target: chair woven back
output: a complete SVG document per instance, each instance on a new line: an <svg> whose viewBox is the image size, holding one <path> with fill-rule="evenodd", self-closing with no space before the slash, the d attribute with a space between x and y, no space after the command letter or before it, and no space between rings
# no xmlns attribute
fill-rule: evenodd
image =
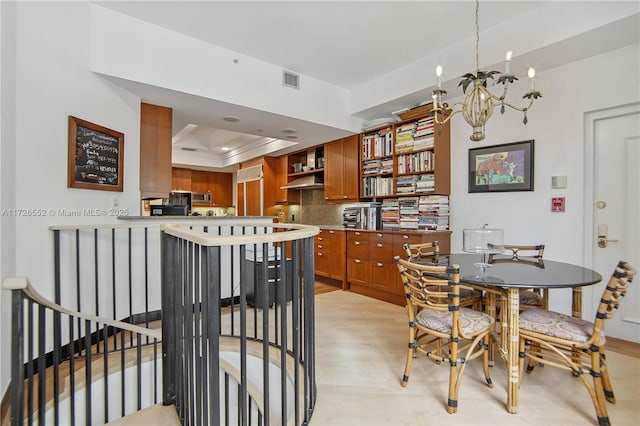
<svg viewBox="0 0 640 426"><path fill-rule="evenodd" d="M605 319L610 319L619 307L621 301L625 296L629 286L632 282L636 272L629 263L620 260L609 280L602 296L596 314L596 318L594 322L594 329L599 331L603 329L603 323Z"/></svg>
<svg viewBox="0 0 640 426"><path fill-rule="evenodd" d="M414 321L417 314L421 309L429 309L444 312L452 312L452 324L458 324L459 302L459 265L448 266L435 266L423 265L402 259L397 255L395 258L404 288L407 300L407 308L410 321ZM452 327L452 334L457 335L457 327ZM438 278L433 275L443 276L443 278Z"/></svg>
<svg viewBox="0 0 640 426"><path fill-rule="evenodd" d="M426 257L431 256L436 256L440 254L439 245L439 241L432 241L434 242L411 244L404 244L403 247L406 253L409 260L413 259L415 260Z"/></svg>

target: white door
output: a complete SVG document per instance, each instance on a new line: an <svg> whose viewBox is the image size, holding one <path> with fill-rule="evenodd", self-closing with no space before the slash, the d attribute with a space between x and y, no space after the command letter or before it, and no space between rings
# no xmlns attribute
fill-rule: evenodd
<svg viewBox="0 0 640 426"><path fill-rule="evenodd" d="M587 153L592 153L593 169L586 171L587 176L591 173L593 193L585 198L590 200L591 219L586 225L592 229L584 241L591 246L592 267L602 274L603 280L600 284L590 287L589 293L585 287L583 302L583 318L591 320L595 317L595 311L607 282L619 260L626 260L637 270L640 266L640 103L606 110L587 115L586 126L591 135L585 135L588 143L592 144ZM627 293L614 317L606 322L606 335L640 343L640 279L636 278ZM602 234L609 241L599 244L598 234ZM589 168L588 160L584 166Z"/></svg>

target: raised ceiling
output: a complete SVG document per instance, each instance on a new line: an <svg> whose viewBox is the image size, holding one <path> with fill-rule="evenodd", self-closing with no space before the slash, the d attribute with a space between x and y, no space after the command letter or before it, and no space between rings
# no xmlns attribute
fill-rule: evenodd
<svg viewBox="0 0 640 426"><path fill-rule="evenodd" d="M165 28L298 73L303 79L308 76L354 92L371 82L413 66L423 58L430 56L446 58L448 48L475 41L474 2L466 1L169 1L111 1L95 3L113 10ZM161 102L174 108L174 148L179 151L185 148L218 158L227 166L248 156L271 152L281 153L303 148L306 141L285 138L293 134L281 132L290 128L315 134L309 143L330 139L360 129L337 129L256 110L221 104L214 106L220 115L235 115L241 118L239 122L212 121L200 113L202 104L212 102L205 99L173 93L158 88L121 82L124 87L139 94L143 100ZM633 16L630 34L600 30L597 44L580 42L589 35L573 33L570 25L566 25L566 43L552 43L545 49L544 39L552 39L542 24L540 33L524 34L536 40L527 56L518 58L526 65L532 64L541 70L592 55L623 43L638 43L638 31L633 32ZM535 17L536 9L545 8L545 14L557 7L558 13L566 13L568 7L579 9L586 4L605 3L612 7L617 4L628 8L628 4L639 2L482 1L480 7L480 26L483 34L492 28L500 28L529 14ZM433 79L433 69L424 69L425 90L420 93L389 95L389 101L354 113L363 122L388 115L395 109L414 106L426 98L428 86ZM510 39L523 34L507 33L495 50L508 51ZM230 151L221 151L225 145ZM467 56L474 57L471 49Z"/></svg>

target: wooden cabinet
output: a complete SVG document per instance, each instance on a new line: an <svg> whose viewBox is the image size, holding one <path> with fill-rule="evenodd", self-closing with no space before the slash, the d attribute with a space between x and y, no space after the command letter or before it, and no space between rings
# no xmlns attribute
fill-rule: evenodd
<svg viewBox="0 0 640 426"><path fill-rule="evenodd" d="M329 230L323 229L315 238L315 274L321 276L341 281L343 289L346 289L346 265L345 261L346 243L345 231L339 230Z"/></svg>
<svg viewBox="0 0 640 426"><path fill-rule="evenodd" d="M203 193L210 192L209 172L197 170L191 170L191 191Z"/></svg>
<svg viewBox="0 0 640 426"><path fill-rule="evenodd" d="M140 166L139 186L142 199L155 198L167 198L172 186L171 168L172 130L172 109L151 104L141 103L140 118Z"/></svg>
<svg viewBox="0 0 640 426"><path fill-rule="evenodd" d="M256 166L262 166L262 179L245 182L239 182L237 186L238 200L238 207L237 215L242 216L277 216L277 200L276 187L279 192L279 185L276 176L277 158L264 156L240 164L240 169Z"/></svg>
<svg viewBox="0 0 640 426"><path fill-rule="evenodd" d="M359 135L354 135L325 144L325 200L331 202L350 202L359 200L359 171L360 167L359 156Z"/></svg>
<svg viewBox="0 0 640 426"><path fill-rule="evenodd" d="M179 191L192 191L191 180L191 170L184 168L172 168L172 190Z"/></svg>
<svg viewBox="0 0 640 426"><path fill-rule="evenodd" d="M232 189L233 185L233 177L231 173L213 172L209 172L208 180L210 191L212 195L211 200L213 206L220 207L228 207L233 205L233 193Z"/></svg>
<svg viewBox="0 0 640 426"><path fill-rule="evenodd" d="M410 244L438 241L442 254L448 254L450 249L450 232L411 232L346 230L347 279L350 290L354 292L404 306L405 300L404 291L393 256L407 257L402 246L406 243Z"/></svg>

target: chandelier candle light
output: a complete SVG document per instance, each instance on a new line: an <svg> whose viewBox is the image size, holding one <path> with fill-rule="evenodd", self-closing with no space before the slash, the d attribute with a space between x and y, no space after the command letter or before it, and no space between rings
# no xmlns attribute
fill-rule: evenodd
<svg viewBox="0 0 640 426"><path fill-rule="evenodd" d="M479 69L479 0L476 0L475 22L476 26L476 73L466 73L457 86L462 86L463 93L466 94L463 103L455 103L461 107L447 115L448 106L442 102L442 95L448 92L442 88L442 65L436 66L437 88L432 91L434 120L438 124L444 124L454 115L461 112L464 118L473 128L473 132L469 139L473 141L482 141L485 137L484 128L492 113L495 104L499 104L501 108L501 113L504 114L505 106L524 113L523 124L527 124L527 112L531 107L534 100L542 97L542 92L535 90L535 68L529 68L528 75L531 82L530 90L523 95L523 99L529 99L529 104L525 107L519 107L504 101L507 95L508 85L519 79L511 74L510 65L512 51L506 52L504 73L497 71L483 71ZM487 88L487 79L496 80L494 84L504 84L502 96L493 95ZM472 84L471 91L466 95L467 87Z"/></svg>

